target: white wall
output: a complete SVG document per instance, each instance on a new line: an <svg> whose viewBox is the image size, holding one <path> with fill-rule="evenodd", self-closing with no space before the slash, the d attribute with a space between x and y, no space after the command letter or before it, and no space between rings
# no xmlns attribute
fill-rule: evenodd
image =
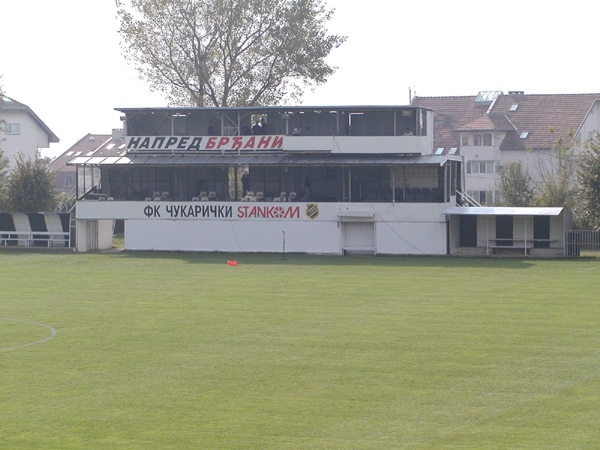
<svg viewBox="0 0 600 450"><path fill-rule="evenodd" d="M9 158L9 163L10 167L14 167L16 162L15 157L21 151L26 158L34 158L39 148L45 148L49 147L48 136L26 112L9 110L0 110L0 119L2 119L7 123L16 123L20 125L20 134L16 135L7 135L0 130L0 147L3 151L5 156Z"/></svg>
<svg viewBox="0 0 600 450"><path fill-rule="evenodd" d="M379 254L446 254L446 219L442 212L448 204L420 204L319 203L309 214L306 203L190 202L131 202L79 201L76 210L78 220L105 219L125 219L125 248L132 250L212 251L233 252L282 252L285 235L285 252L324 254L341 254L343 246L342 221L375 222L375 251Z"/></svg>

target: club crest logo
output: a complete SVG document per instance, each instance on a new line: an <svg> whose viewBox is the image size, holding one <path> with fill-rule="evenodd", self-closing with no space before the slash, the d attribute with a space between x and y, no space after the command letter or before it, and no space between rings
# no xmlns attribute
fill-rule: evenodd
<svg viewBox="0 0 600 450"><path fill-rule="evenodd" d="M305 212L307 216L311 219L315 219L319 215L319 211L318 204L314 203L308 203L307 205L306 203L306 208Z"/></svg>

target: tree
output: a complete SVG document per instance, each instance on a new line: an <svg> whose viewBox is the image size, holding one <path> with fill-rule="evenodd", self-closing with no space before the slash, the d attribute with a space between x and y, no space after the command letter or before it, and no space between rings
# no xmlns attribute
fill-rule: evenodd
<svg viewBox="0 0 600 450"><path fill-rule="evenodd" d="M8 209L12 212L36 212L49 211L53 210L56 205L56 201L53 190L54 174L50 169L49 160L43 159L38 156L34 158L25 158L20 152L16 159L16 166L12 169L8 178L7 187L7 203Z"/></svg>
<svg viewBox="0 0 600 450"><path fill-rule="evenodd" d="M536 200L537 206L548 207L564 207L572 209L575 203L576 190L575 186L576 180L576 172L577 162L575 156L574 143L574 132L570 129L566 137L561 135L556 140L550 152L538 155L538 159L535 163L538 177L538 186L539 196Z"/></svg>
<svg viewBox="0 0 600 450"><path fill-rule="evenodd" d="M579 204L580 208L579 215L585 225L600 231L600 136L597 132L595 137L584 144L584 150L581 156L578 174L578 180L580 188L578 192Z"/></svg>
<svg viewBox="0 0 600 450"><path fill-rule="evenodd" d="M3 152L0 147L0 211L7 210L7 184L8 176L7 172L8 162L8 158L5 157Z"/></svg>
<svg viewBox="0 0 600 450"><path fill-rule="evenodd" d="M334 10L328 10L322 5L323 0L115 0L124 56L136 65L141 76L149 82L151 89L163 93L171 104L183 106L242 106L273 105L288 99L299 99L304 89L324 83L336 69L325 62L326 57L346 39L342 36L328 34L325 26L332 16Z"/></svg>
<svg viewBox="0 0 600 450"><path fill-rule="evenodd" d="M500 182L499 186L503 205L515 207L523 207L532 206L534 195L532 184L533 179L522 161L516 161L505 164L500 171Z"/></svg>
<svg viewBox="0 0 600 450"><path fill-rule="evenodd" d="M0 146L0 211L6 209L6 197L7 175L8 160L5 156ZM0 74L0 108L2 108L4 100L3 97L4 95L2 83L2 77ZM0 131L2 130L3 122L0 118Z"/></svg>

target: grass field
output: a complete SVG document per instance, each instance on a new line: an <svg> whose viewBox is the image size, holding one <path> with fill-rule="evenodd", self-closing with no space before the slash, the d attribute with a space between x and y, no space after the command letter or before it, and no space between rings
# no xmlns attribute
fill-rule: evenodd
<svg viewBox="0 0 600 450"><path fill-rule="evenodd" d="M600 448L600 258L554 260L378 257L362 258L304 256L143 253L86 254L1 251L0 256L0 449L556 449ZM237 259L235 268L225 261Z"/></svg>

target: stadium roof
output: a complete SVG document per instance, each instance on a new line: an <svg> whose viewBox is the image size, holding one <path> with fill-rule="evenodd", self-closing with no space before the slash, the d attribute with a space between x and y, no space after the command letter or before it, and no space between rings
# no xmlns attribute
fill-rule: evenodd
<svg viewBox="0 0 600 450"><path fill-rule="evenodd" d="M165 156L149 155L141 155L98 157L77 157L69 161L68 165L100 166L115 165L178 166L188 166L261 165L265 166L282 165L296 166L319 165L342 165L346 166L359 165L404 165L408 164L429 165L442 165L448 160L460 160L460 157L429 155L391 155L379 154L375 155L355 154L338 155L316 154L290 154L238 155L169 155Z"/></svg>
<svg viewBox="0 0 600 450"><path fill-rule="evenodd" d="M556 216L560 215L564 208L560 207L467 207L453 206L455 207L450 207L443 211L444 214L449 215L480 215L497 216L501 215L520 216Z"/></svg>

